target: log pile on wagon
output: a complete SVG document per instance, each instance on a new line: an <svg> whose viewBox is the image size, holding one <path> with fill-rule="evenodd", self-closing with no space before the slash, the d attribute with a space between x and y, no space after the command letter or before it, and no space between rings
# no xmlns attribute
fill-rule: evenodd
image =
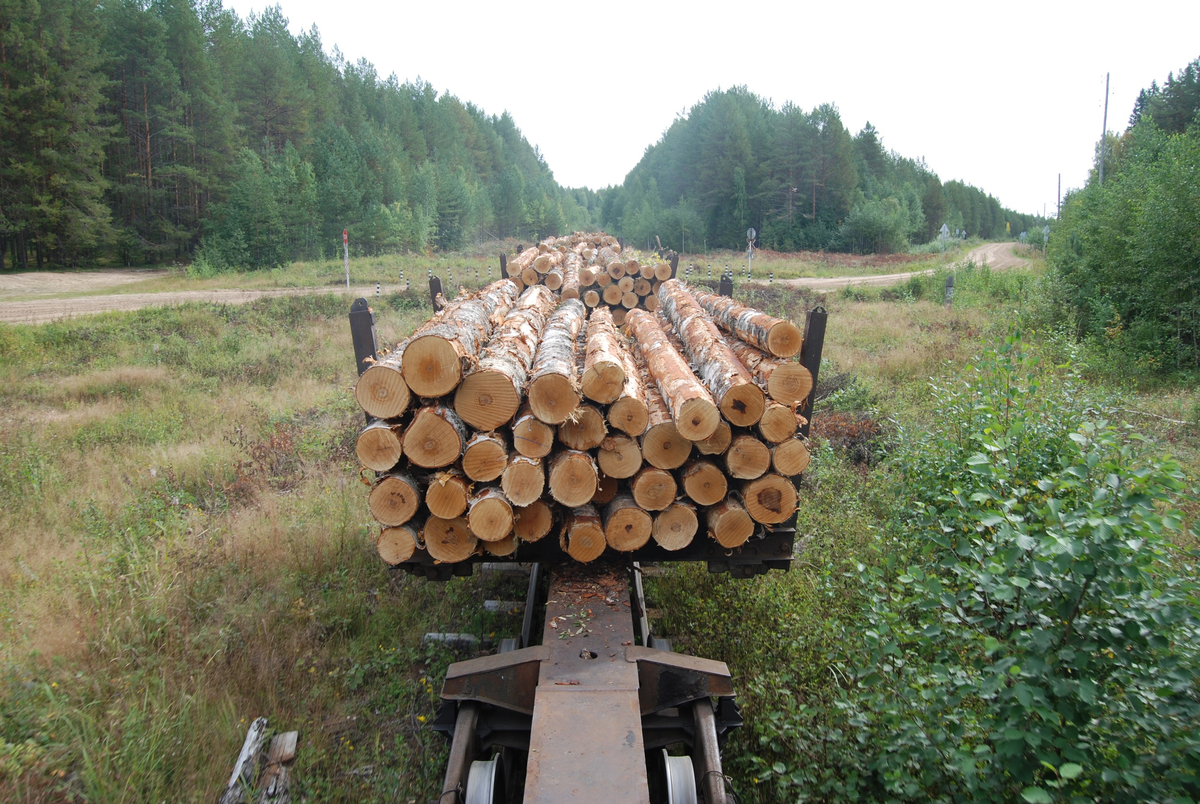
<svg viewBox="0 0 1200 804"><path fill-rule="evenodd" d="M791 520L799 500L792 478L805 470L809 459L798 410L812 390L812 376L798 360L803 338L797 325L671 279L671 266L624 259L616 240L601 233L549 239L507 261L505 277L471 294L465 291L377 360L359 377L354 396L370 418L357 440L357 457L376 477L366 502L381 528L377 541L379 556L394 566L411 560L421 550L437 562L460 562L479 554L513 556L521 544L552 538L576 561L590 562L608 551L627 553L653 543L670 552L707 538L728 549L738 548L758 531Z"/></svg>

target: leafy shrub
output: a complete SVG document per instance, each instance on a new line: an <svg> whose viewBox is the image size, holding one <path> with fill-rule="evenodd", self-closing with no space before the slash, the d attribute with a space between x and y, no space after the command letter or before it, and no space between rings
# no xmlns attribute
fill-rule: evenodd
<svg viewBox="0 0 1200 804"><path fill-rule="evenodd" d="M1170 461L1143 460L1131 440L1090 412L1072 377L1050 374L1011 336L999 350L986 354L964 379L935 388L939 407L930 433L903 433L895 466L904 507L879 545L880 559L856 572L867 602L861 623L843 623L833 643L846 646L848 655L827 657L844 682L828 696L799 701L760 685L787 681L768 677L752 690L771 702L771 713L757 721L760 748L750 760L757 779L781 796L828 799L1031 801L1190 801L1200 794L1200 703L1196 689L1200 632L1190 565L1181 572L1168 561L1168 537L1180 527L1172 502L1182 488L1182 472Z"/></svg>

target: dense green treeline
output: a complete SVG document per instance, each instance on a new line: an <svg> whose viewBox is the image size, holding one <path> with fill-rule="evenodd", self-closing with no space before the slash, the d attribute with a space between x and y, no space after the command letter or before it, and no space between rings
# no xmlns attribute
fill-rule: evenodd
<svg viewBox="0 0 1200 804"><path fill-rule="evenodd" d="M623 185L603 195L602 225L638 243L658 235L666 246L699 248L702 240L710 247L740 248L749 226L758 229L761 246L779 250L812 249L889 252L933 240L943 224L985 238L1000 238L1042 226L1042 219L1004 209L996 199L976 188L956 181L943 184L925 164L885 150L877 130L868 123L855 137L844 128L836 107L827 103L807 112L789 103L779 110L742 86L710 93L685 116L679 117L629 174Z"/></svg>
<svg viewBox="0 0 1200 804"><path fill-rule="evenodd" d="M1059 300L1073 318L1078 335L1105 340L1126 351L1128 358L1168 371L1200 369L1200 62L1199 58L1160 88L1154 85L1139 96L1129 128L1118 138L1106 135L1104 154L1105 177L1101 184L1098 161L1086 186L1064 198L1061 219L1051 234L1048 251Z"/></svg>
<svg viewBox="0 0 1200 804"><path fill-rule="evenodd" d="M212 265L261 266L338 251L344 227L356 253L435 248L452 249L487 236L537 237L586 223L588 197L560 189L544 160L507 114L492 116L419 80L409 84L378 76L371 64L326 52L316 28L294 37L278 5L243 21L216 0L116 0L101 5L74 0L0 0L0 236L6 266L73 265L105 257L135 263L175 260L197 251Z"/></svg>

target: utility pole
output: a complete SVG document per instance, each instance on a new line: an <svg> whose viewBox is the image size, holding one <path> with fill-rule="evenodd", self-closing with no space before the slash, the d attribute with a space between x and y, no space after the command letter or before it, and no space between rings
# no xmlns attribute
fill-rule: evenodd
<svg viewBox="0 0 1200 804"><path fill-rule="evenodd" d="M1103 118L1103 129L1100 147L1099 180L1099 186L1103 186L1105 156L1107 129L1107 115L1109 91L1109 82L1110 74L1106 72L1106 88Z"/></svg>

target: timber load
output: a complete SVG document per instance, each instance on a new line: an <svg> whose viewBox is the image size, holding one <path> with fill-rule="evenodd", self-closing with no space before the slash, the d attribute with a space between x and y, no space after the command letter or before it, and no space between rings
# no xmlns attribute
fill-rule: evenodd
<svg viewBox="0 0 1200 804"><path fill-rule="evenodd" d="M472 293L462 290L395 348L378 356L360 376L354 395L368 417L355 446L365 473L374 472L367 508L379 524L376 541L380 557L391 566L466 562L484 555L516 558L554 544L563 559L587 563L607 554L677 553L703 540L729 556L791 522L802 499L795 480L810 461L801 408L811 399L812 377L797 356L803 337L794 323L692 287L675 277L672 265L636 255L605 234L578 234L546 240L506 260L503 278Z"/></svg>

